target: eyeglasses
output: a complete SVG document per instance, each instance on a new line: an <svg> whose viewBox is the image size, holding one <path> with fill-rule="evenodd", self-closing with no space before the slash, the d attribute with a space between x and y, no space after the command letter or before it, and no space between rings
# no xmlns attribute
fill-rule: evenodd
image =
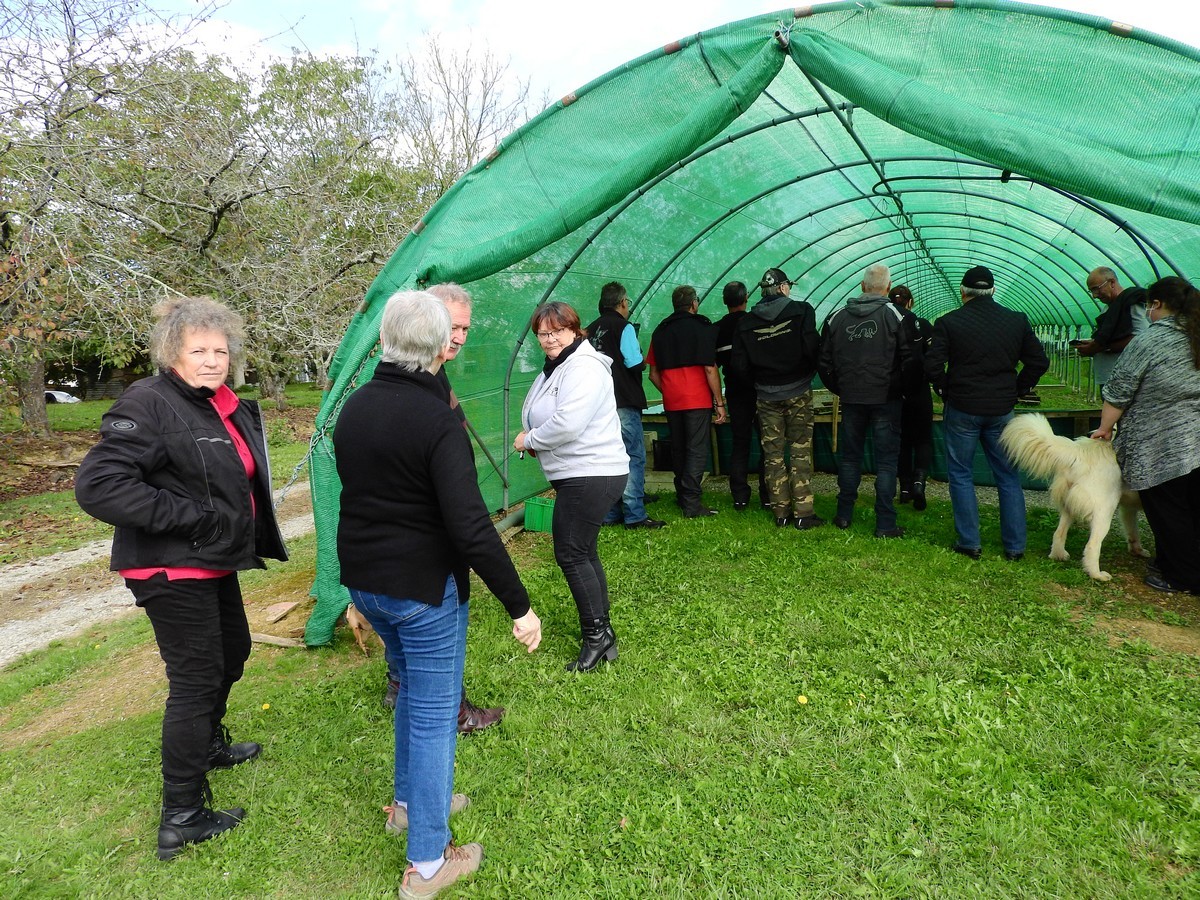
<svg viewBox="0 0 1200 900"><path fill-rule="evenodd" d="M1099 284L1095 286L1089 286L1088 289L1089 294L1093 296L1098 296L1100 291L1110 282L1114 280L1111 278L1107 278Z"/></svg>
<svg viewBox="0 0 1200 900"><path fill-rule="evenodd" d="M561 340L560 335L564 332L571 330L565 327L564 327L548 331L540 332L536 332L536 337L540 340L544 341L553 339L557 340Z"/></svg>

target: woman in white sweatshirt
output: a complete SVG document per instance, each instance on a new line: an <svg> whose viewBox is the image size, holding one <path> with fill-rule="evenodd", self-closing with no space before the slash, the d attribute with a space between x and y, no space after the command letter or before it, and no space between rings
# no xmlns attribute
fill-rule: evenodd
<svg viewBox="0 0 1200 900"><path fill-rule="evenodd" d="M522 408L522 431L515 437L514 449L535 456L556 493L552 524L555 556L575 600L581 624L582 647L577 660L566 666L569 671L590 671L602 660L617 659L617 641L610 621L608 587L597 546L602 520L623 492L629 469L615 403L610 358L596 350L588 343L577 312L566 303L552 301L537 308L530 325L546 355L546 365L531 387Z"/></svg>

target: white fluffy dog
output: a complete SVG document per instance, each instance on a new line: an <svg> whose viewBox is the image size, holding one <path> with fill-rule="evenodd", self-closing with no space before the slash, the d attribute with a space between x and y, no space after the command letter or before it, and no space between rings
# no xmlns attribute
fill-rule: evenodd
<svg viewBox="0 0 1200 900"><path fill-rule="evenodd" d="M1129 551L1136 556L1149 556L1140 543L1137 524L1137 513L1141 506L1137 493L1124 486L1114 451L1109 442L1082 437L1072 440L1054 433L1044 415L1033 413L1016 415L1003 431L1001 443L1016 466L1038 478L1051 479L1050 496L1060 514L1049 557L1061 561L1071 558L1064 545L1067 533L1074 520L1089 521L1091 528L1082 559L1083 569L1093 579L1108 581L1112 575L1100 569L1099 556L1101 545L1111 526L1114 513L1119 506Z"/></svg>

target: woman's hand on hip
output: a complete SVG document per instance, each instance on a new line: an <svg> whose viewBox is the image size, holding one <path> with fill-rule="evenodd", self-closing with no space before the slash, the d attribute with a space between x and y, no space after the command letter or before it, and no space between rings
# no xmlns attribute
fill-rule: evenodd
<svg viewBox="0 0 1200 900"><path fill-rule="evenodd" d="M513 634L516 639L527 647L527 651L531 653L541 644L541 623L539 618L531 608L525 615L513 620Z"/></svg>

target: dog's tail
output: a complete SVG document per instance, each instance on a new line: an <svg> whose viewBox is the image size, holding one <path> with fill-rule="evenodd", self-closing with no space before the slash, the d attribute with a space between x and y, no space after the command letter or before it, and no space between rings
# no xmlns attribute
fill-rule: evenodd
<svg viewBox="0 0 1200 900"><path fill-rule="evenodd" d="M1016 415L1003 430L1000 441L1007 454L1019 468L1038 478L1051 479L1059 470L1069 468L1079 458L1079 450L1074 441L1066 437L1054 434L1046 417L1038 413Z"/></svg>

